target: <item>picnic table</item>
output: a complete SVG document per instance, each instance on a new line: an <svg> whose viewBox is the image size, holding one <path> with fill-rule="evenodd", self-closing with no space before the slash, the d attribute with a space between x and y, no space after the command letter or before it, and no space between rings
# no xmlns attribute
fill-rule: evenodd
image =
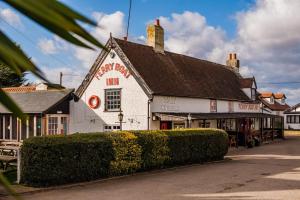
<svg viewBox="0 0 300 200"><path fill-rule="evenodd" d="M2 169L5 170L6 170L11 163L16 162L17 162L17 157L13 156L5 155L0 155L0 164Z"/></svg>
<svg viewBox="0 0 300 200"><path fill-rule="evenodd" d="M0 147L0 164L3 170L6 170L10 164L18 162L17 161L17 153L20 148L20 143L12 142L1 142Z"/></svg>

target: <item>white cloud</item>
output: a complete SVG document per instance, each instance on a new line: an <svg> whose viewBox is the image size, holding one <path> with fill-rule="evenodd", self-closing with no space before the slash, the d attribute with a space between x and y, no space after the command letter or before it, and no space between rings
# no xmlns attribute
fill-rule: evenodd
<svg viewBox="0 0 300 200"><path fill-rule="evenodd" d="M193 56L202 57L206 57L207 53L212 51L215 48L223 44L225 37L225 32L221 28L217 28L207 25L205 17L196 12L185 11L185 12L181 14L173 13L171 17L172 18L160 17L161 24L164 28L166 33L166 38L165 45L168 50L179 53Z"/></svg>
<svg viewBox="0 0 300 200"><path fill-rule="evenodd" d="M241 62L240 73L245 76L255 76L259 86L259 82L271 82L294 81L299 79L300 70L299 66L300 60L300 14L299 12L300 4L299 0L262 0L258 0L250 9L237 13L235 18L237 25L236 38L228 39L225 31L218 27L214 27L207 24L205 17L198 13L194 12L185 12L181 14L176 13L172 14L171 18L160 17L161 23L166 32L166 46L169 50L210 60L224 64L227 58L228 53L232 52L236 52ZM300 100L299 95L299 90L286 85L277 85L271 88L273 92L282 91L286 91L290 103L295 103Z"/></svg>
<svg viewBox="0 0 300 200"><path fill-rule="evenodd" d="M95 20L96 20L98 27L93 29L91 33L94 37L104 44L105 44L108 39L109 39L110 33L112 33L113 37L120 37L125 36L125 29L124 14L119 11L115 11L117 12L111 14L107 14L99 12L94 12L92 15ZM76 47L75 50L75 55L74 53L75 58L79 60L84 68L90 68L95 60L97 56L99 53L99 51L95 51L83 48Z"/></svg>
<svg viewBox="0 0 300 200"><path fill-rule="evenodd" d="M49 39L45 38L39 39L38 44L39 49L45 54L55 54L61 51L65 51L69 49L70 47L70 45L65 41L59 37L58 36L54 36L53 39Z"/></svg>
<svg viewBox="0 0 300 200"><path fill-rule="evenodd" d="M59 67L55 67L55 68L48 66L44 66L41 68L43 72L48 72L46 73L45 73L48 80L49 80L53 83L59 83L60 79L60 72L64 73L63 74L63 77L62 81L63 85L64 86L68 88L77 88L81 83L87 72L86 70L80 69L73 69L69 67L63 67L65 66Z"/></svg>
<svg viewBox="0 0 300 200"><path fill-rule="evenodd" d="M55 45L55 42L53 40L44 38L42 40L41 38L38 42L38 46L43 53L46 54L53 54L57 53L58 50L57 49Z"/></svg>
<svg viewBox="0 0 300 200"><path fill-rule="evenodd" d="M0 17L7 22L7 23L16 28L21 27L23 26L20 18L18 14L15 13L15 12L8 8L2 9L0 7Z"/></svg>

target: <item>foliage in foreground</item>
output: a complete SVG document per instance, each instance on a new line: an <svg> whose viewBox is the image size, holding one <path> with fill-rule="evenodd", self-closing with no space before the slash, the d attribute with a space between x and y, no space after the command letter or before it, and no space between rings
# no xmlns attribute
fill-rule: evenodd
<svg viewBox="0 0 300 200"><path fill-rule="evenodd" d="M185 164L200 163L222 159L227 152L228 148L228 140L227 133L221 130L213 129L193 129L189 130L151 131L134 131L130 132L126 131L113 133L98 133L76 134L65 137L64 136L36 137L25 140L22 147L22 159L21 163L22 167L21 179L22 183L34 186L46 186L63 184L97 179L111 176L129 174L139 171Z"/></svg>

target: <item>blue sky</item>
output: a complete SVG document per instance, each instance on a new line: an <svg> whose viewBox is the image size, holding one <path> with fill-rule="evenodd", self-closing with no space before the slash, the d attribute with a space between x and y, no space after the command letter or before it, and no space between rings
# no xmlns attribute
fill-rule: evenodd
<svg viewBox="0 0 300 200"><path fill-rule="evenodd" d="M300 15L297 9L300 5L299 0L176 0L133 0L129 36L132 41L144 42L146 24L159 17L162 25L165 29L165 43L168 50L201 58L224 64L228 53L237 52L241 62L240 72L245 76L255 76L261 91L270 90L274 92L285 92L291 104L299 102L300 84L266 84L265 82L297 81L300 70L299 64L300 60ZM90 67L100 50L93 52L75 47L66 43L32 22L0 1L0 28L20 45L25 51L44 71L50 80L57 82L60 70L65 73L64 84L69 87L77 87ZM94 20L106 30L87 27L90 32L104 43L111 31L117 37L124 37L127 22L129 1L115 0L106 1L102 0L63 0L64 3ZM31 81L35 81L35 77L27 76Z"/></svg>

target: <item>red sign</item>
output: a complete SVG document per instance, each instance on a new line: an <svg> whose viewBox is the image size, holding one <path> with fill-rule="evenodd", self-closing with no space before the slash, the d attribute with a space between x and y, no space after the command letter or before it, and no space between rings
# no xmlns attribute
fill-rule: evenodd
<svg viewBox="0 0 300 200"><path fill-rule="evenodd" d="M119 78L107 78L106 81L106 85L108 86L119 85Z"/></svg>
<svg viewBox="0 0 300 200"><path fill-rule="evenodd" d="M105 64L100 67L96 73L95 77L96 77L99 81L101 77L108 72L113 71L117 71L121 73L125 78L129 78L131 74L130 73L128 69L124 66L118 63L108 63L110 64Z"/></svg>

